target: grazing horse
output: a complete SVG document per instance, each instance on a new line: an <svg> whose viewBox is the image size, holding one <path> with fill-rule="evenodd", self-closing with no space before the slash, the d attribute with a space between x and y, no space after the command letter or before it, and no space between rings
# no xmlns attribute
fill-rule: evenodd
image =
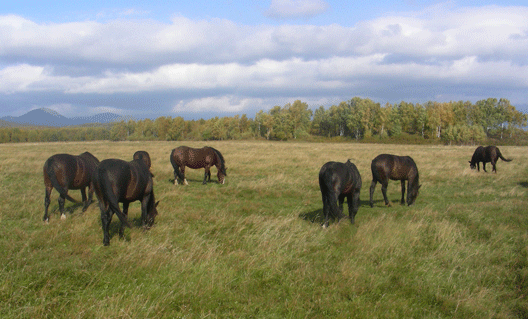
<svg viewBox="0 0 528 319"><path fill-rule="evenodd" d="M509 162L513 159L507 159L503 157L499 149L495 146L486 146L488 147L479 146L475 151L472 157L471 161L469 161L471 169L475 169L475 166L479 172L480 171L480 167L479 163L482 162L483 164L483 170L487 173L485 166L487 162L491 162L492 166L492 172L494 171L496 174L496 164L499 158L504 161Z"/></svg>
<svg viewBox="0 0 528 319"><path fill-rule="evenodd" d="M382 192L386 206L391 206L386 194L389 180L401 180L401 192L402 190L401 205L405 204L404 198L405 190L405 180L408 180L408 190L406 202L409 206L413 204L418 196L420 186L419 183L419 175L417 167L413 159L408 156L399 156L387 154L380 154L371 162L371 168L373 179L370 188L370 206L373 207L373 195L377 182L380 182L382 186Z"/></svg>
<svg viewBox="0 0 528 319"><path fill-rule="evenodd" d="M84 152L78 156L67 154L56 154L47 159L43 167L43 172L45 188L45 211L43 219L45 223L49 221L48 210L50 203L50 196L54 187L60 195L58 200L61 219L65 219L64 209L65 199L75 202L78 202L67 194L69 189L80 189L84 205L82 211L85 212L92 201L93 195L93 188L91 184L92 178L92 174L95 170L97 165L99 164L99 160L89 152ZM86 187L89 187L88 198L86 195Z"/></svg>
<svg viewBox="0 0 528 319"><path fill-rule="evenodd" d="M143 226L147 229L151 227L157 214L157 204L155 201L152 176L145 162L141 159L136 159L130 162L117 159L106 159L101 162L97 168L93 176L94 189L98 199L101 212L101 218L104 237L103 244L107 247L110 243L109 228L112 216L115 212L121 222L119 233L122 238L125 226L131 227L128 221L128 208L130 203L137 200L141 201L142 217ZM119 207L119 202L123 203L123 212Z"/></svg>
<svg viewBox="0 0 528 319"><path fill-rule="evenodd" d="M204 168L205 170L203 184L205 184L211 180L211 176L210 169L212 166L216 166L218 172L217 173L218 180L220 184L224 184L226 175L227 177L224 158L219 151L211 147L204 147L200 149L191 148L186 146L180 146L180 147L173 149L170 156L170 160L174 170L174 184L178 185L178 178L181 179L184 185L188 185L188 184L185 178L185 166L189 167L193 169Z"/></svg>
<svg viewBox="0 0 528 319"><path fill-rule="evenodd" d="M144 162L149 169L150 172L151 166L151 161L149 153L145 151L136 151L133 155L133 160L138 159L144 161ZM154 177L154 174L151 172L152 177Z"/></svg>
<svg viewBox="0 0 528 319"><path fill-rule="evenodd" d="M349 217L352 224L354 224L354 219L359 207L360 194L360 190L362 186L362 182L360 174L356 166L349 160L345 163L335 162L328 162L323 165L319 173L319 182L323 203L323 210L325 218L323 225L324 228L328 227L329 218L340 220L344 215L342 214L343 208L343 204L345 197L347 198ZM337 203L339 200L339 208Z"/></svg>
<svg viewBox="0 0 528 319"><path fill-rule="evenodd" d="M133 155L133 159L139 159L144 161L146 165L150 170L151 166L151 160L148 152L144 151L136 151Z"/></svg>

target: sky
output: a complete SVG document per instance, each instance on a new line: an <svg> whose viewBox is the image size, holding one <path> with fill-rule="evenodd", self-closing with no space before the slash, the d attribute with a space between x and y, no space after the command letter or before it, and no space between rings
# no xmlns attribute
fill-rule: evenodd
<svg viewBox="0 0 528 319"><path fill-rule="evenodd" d="M256 112L300 100L313 109L335 105L355 97L368 98L383 105L402 101L414 103L460 101L476 101L489 98L506 98L521 111L528 111L528 4L524 1L480 1L384 0L380 1L308 0L240 0L148 1L35 1L17 0L0 6L0 116L20 116L33 109L48 108L68 117L85 116L108 112L139 119L166 116L192 119L245 114L253 118Z"/></svg>

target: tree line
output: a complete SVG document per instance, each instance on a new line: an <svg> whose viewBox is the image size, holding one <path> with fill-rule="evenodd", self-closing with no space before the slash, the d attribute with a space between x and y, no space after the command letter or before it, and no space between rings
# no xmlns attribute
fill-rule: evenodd
<svg viewBox="0 0 528 319"><path fill-rule="evenodd" d="M527 115L519 111L506 99L489 98L475 103L459 101L455 102L428 102L424 104L416 104L405 102L381 105L367 98L354 97L350 100L326 108L322 106L312 111L305 102L298 100L283 106L275 106L268 111L258 111L254 118L248 118L245 114L228 117L216 117L205 120L186 120L181 117L159 117L154 120L149 119L123 121L105 125L94 125L81 127L43 128L28 128L24 127L0 128L0 143L21 142L90 141L96 140L127 141L170 140L174 141L191 140L228 140L251 139L282 140L349 139L371 142L399 142L463 144L474 144L481 143L487 139L498 139L510 144L528 144L528 134L523 129L527 124Z"/></svg>

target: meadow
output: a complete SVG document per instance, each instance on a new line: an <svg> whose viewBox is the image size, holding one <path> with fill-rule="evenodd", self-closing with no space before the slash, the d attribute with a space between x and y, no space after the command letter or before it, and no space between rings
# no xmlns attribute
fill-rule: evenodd
<svg viewBox="0 0 528 319"><path fill-rule="evenodd" d="M498 146L505 157L513 158L512 162L499 161L496 173L471 170L468 162L476 146L402 145L245 141L190 142L101 142L0 144L0 317L5 318L509 318L528 318L528 147ZM57 153L79 154L88 150L101 160L111 158L130 160L136 150L145 150L151 154L156 198L160 202L154 227L146 231L139 227L140 207L138 201L130 206L129 217L137 227L126 229L124 239L118 236L119 220L113 216L110 247L103 247L100 212L97 201L83 214L81 204L66 202L67 219L61 220L58 212L57 191L52 192L50 224L43 223L44 193L42 166L48 157ZM361 204L353 226L347 219L322 230L322 202L318 182L318 171L326 161L344 161L348 159L355 163L362 177ZM412 156L418 166L422 188L414 206L399 205L400 185L396 180L389 183L388 194L393 206L385 207L379 183L374 194L375 207L368 206L371 177L370 162L380 152ZM216 182L216 168L212 169L212 182L202 186L203 170L186 169L188 186L174 185L169 156L172 149L181 145L196 147L210 145L221 151L226 160L228 177L224 186ZM80 201L80 191L71 190L70 195Z"/></svg>

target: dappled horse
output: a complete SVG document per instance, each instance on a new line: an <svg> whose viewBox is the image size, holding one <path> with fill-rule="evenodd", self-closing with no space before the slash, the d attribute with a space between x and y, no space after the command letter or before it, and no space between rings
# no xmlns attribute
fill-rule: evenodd
<svg viewBox="0 0 528 319"><path fill-rule="evenodd" d="M73 189L80 189L84 205L82 211L85 212L92 201L93 195L93 188L91 184L92 179L92 175L100 161L89 152L85 152L77 156L68 154L55 154L47 159L43 167L43 171L45 190L45 211L43 219L45 222L49 222L48 210L50 203L50 196L54 187L60 195L58 200L61 219L66 218L64 210L65 198L73 202L79 202L68 195L68 190ZM86 195L86 187L89 187L88 198Z"/></svg>
<svg viewBox="0 0 528 319"><path fill-rule="evenodd" d="M323 225L324 228L328 227L329 220L330 218L338 220L345 216L342 214L343 208L343 203L346 196L347 200L349 217L352 224L354 224L354 219L359 207L360 195L360 191L362 186L362 182L360 174L356 166L349 160L345 163L335 162L328 162L323 165L319 173L319 182L323 203L323 210L325 219Z"/></svg>
<svg viewBox="0 0 528 319"><path fill-rule="evenodd" d="M499 158L504 161L509 162L513 160L504 158L499 149L495 146L486 146L488 147L479 146L475 151L472 157L471 161L469 161L471 169L475 169L475 166L479 172L480 171L480 167L479 163L482 162L483 164L483 170L487 173L485 166L487 162L491 162L492 166L492 172L494 171L496 174L496 164Z"/></svg>
<svg viewBox="0 0 528 319"><path fill-rule="evenodd" d="M417 167L413 159L408 156L399 156L387 154L380 154L371 162L371 167L373 178L370 188L370 206L373 207L373 195L377 182L380 182L382 186L382 192L386 206L391 206L386 193L389 179L401 181L401 192L402 190L401 205L405 204L404 198L405 192L405 181L408 181L407 199L406 201L409 206L414 203L418 195L420 186L419 181L419 175Z"/></svg>
<svg viewBox="0 0 528 319"><path fill-rule="evenodd" d="M101 218L104 237L103 243L106 247L110 243L109 228L112 216L115 212L121 222L119 233L122 238L125 226L131 227L128 221L128 208L130 203L137 200L141 201L141 218L143 226L147 229L151 227L157 214L157 203L155 201L152 176L146 164L142 159L138 159L128 162L118 159L106 159L101 162L97 168L93 176L94 189L98 199L101 212ZM123 203L123 211L119 206L119 202Z"/></svg>
<svg viewBox="0 0 528 319"><path fill-rule="evenodd" d="M186 146L180 146L180 147L173 149L170 156L170 160L174 170L174 184L177 185L179 178L185 186L188 184L185 178L185 166L194 169L204 168L205 170L203 184L205 184L211 180L211 176L210 169L212 166L216 166L218 172L217 173L218 180L220 184L224 184L226 175L227 177L224 158L219 151L211 147L204 147L200 149L191 148Z"/></svg>

